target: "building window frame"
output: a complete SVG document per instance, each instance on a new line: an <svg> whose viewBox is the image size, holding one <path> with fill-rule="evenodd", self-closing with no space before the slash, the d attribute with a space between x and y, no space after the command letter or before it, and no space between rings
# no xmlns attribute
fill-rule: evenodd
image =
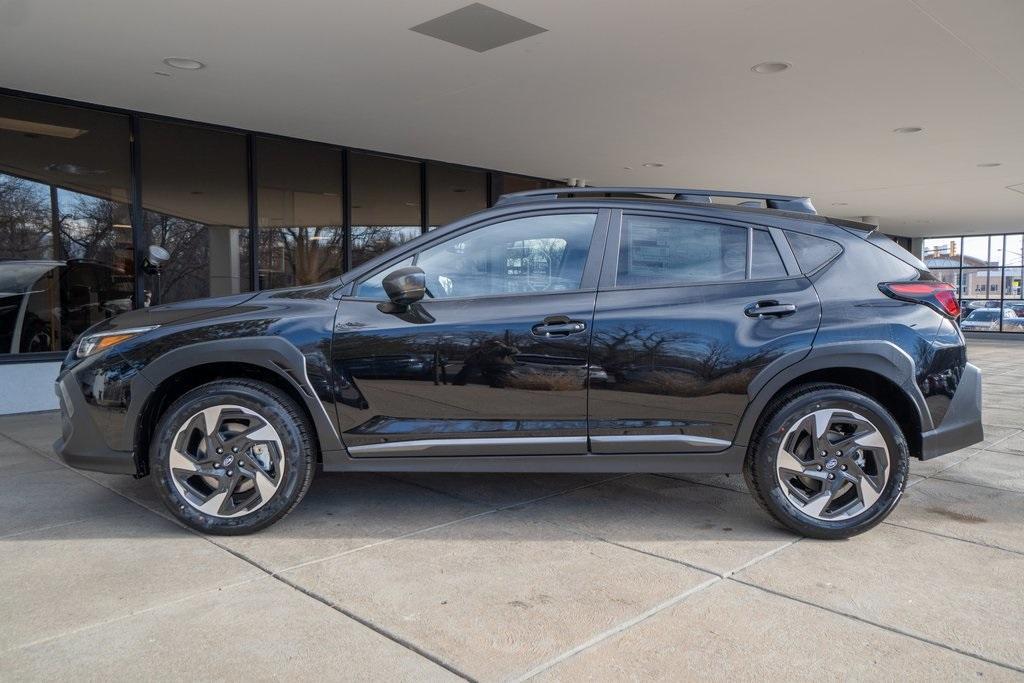
<svg viewBox="0 0 1024 683"><path fill-rule="evenodd" d="M315 141L305 139L145 112L0 87L0 95L127 116L130 151L129 162L129 217L135 262L132 308L142 308L144 303L145 273L142 267L148 246L142 198L142 119L190 126L216 131L244 135L246 139L246 174L248 194L249 278L250 291L258 292L260 253L256 147L258 138L271 138L286 142L319 145L341 153L341 163L338 171L343 192L342 215L345 249L342 273L352 269L351 176L349 166L349 153L360 153L385 156L417 163L419 167L420 233L426 233L429 228L428 168L430 164L441 164L485 173L487 190L486 203L489 208L498 200L505 175L518 177L553 187L563 183L551 179L476 166ZM66 352L43 352L18 354L0 354L0 363L48 362L62 360Z"/></svg>
<svg viewBox="0 0 1024 683"><path fill-rule="evenodd" d="M1023 266L1019 263L1007 264L1007 245L1011 236L1020 235L1021 231L1008 233L966 234L943 236L931 236L923 238L922 243L926 240L943 240L957 243L957 266L936 266L932 272L955 273L958 300L963 301L983 300L998 303L1000 315L998 333L1019 334L1021 332L1010 332L1006 330L1002 313L1006 302L1020 301L1024 305L1024 299L1020 296L1007 295L1007 277L1022 273ZM988 239L985 265L974 265L965 263L966 257L964 247L965 239L983 237ZM985 270L985 280L968 284L964 274L980 270ZM992 256L994 247L998 247L1001 242L999 264L994 266ZM921 259L926 263L929 255L922 245ZM1024 263L1024 255L1018 255L1017 259ZM999 296L993 297L994 292Z"/></svg>

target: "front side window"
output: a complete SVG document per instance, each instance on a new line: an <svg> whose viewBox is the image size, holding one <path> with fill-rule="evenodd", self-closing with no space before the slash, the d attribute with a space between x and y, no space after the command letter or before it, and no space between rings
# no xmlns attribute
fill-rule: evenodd
<svg viewBox="0 0 1024 683"><path fill-rule="evenodd" d="M616 285L620 287L656 286L707 282L744 280L746 273L748 228L731 226L685 219L632 215L623 216Z"/></svg>
<svg viewBox="0 0 1024 683"><path fill-rule="evenodd" d="M596 214L557 214L522 218L491 225L465 233L420 252L414 259L414 264L423 270L426 276L428 298L442 299L576 290L580 287L596 220ZM408 263L394 265L362 282L357 291L358 296L368 298L382 298L381 280L386 273Z"/></svg>
<svg viewBox="0 0 1024 683"><path fill-rule="evenodd" d="M413 265L414 257L410 257L398 263L390 265L386 269L379 271L374 275L360 283L357 292L357 297L377 300L385 300L388 298L383 286L383 280L390 272Z"/></svg>

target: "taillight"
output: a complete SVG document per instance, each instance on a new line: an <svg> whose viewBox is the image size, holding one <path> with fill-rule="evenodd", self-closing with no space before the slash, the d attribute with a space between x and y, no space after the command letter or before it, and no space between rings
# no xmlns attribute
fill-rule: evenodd
<svg viewBox="0 0 1024 683"><path fill-rule="evenodd" d="M916 282L896 282L880 283L878 286L881 291L892 298L917 303L921 303L930 306L939 312L952 318L957 318L962 310L956 297L956 289L952 284L936 281L918 281Z"/></svg>

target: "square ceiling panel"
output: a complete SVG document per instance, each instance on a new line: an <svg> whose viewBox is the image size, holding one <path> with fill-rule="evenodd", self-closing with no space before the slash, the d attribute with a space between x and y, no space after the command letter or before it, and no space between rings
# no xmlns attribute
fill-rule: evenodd
<svg viewBox="0 0 1024 683"><path fill-rule="evenodd" d="M480 3L473 3L464 7L413 27L410 30L429 36L478 52L484 52L544 32L548 30Z"/></svg>

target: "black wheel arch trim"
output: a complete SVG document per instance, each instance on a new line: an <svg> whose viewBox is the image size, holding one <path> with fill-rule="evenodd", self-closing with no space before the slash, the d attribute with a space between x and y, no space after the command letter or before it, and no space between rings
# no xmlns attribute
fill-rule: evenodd
<svg viewBox="0 0 1024 683"><path fill-rule="evenodd" d="M305 357L298 348L282 337L245 337L203 342L174 349L160 356L144 366L131 382L132 399L126 415L129 435L137 439L139 420L153 395L161 384L178 373L200 366L222 362L251 365L273 373L294 388L311 416L321 450L332 450L344 447L337 432L336 426L326 407L317 395L307 375ZM137 449L145 445L136 444Z"/></svg>
<svg viewBox="0 0 1024 683"><path fill-rule="evenodd" d="M764 410L781 389L800 377L817 371L841 368L861 369L882 376L898 386L915 408L921 431L928 431L933 428L932 419L923 395L916 383L916 368L913 359L895 344L887 341L851 341L815 345L808 353L804 351L793 352L777 359L752 381L748 390L749 401L739 426L734 443L747 445ZM775 372L771 372L773 367L783 367Z"/></svg>

